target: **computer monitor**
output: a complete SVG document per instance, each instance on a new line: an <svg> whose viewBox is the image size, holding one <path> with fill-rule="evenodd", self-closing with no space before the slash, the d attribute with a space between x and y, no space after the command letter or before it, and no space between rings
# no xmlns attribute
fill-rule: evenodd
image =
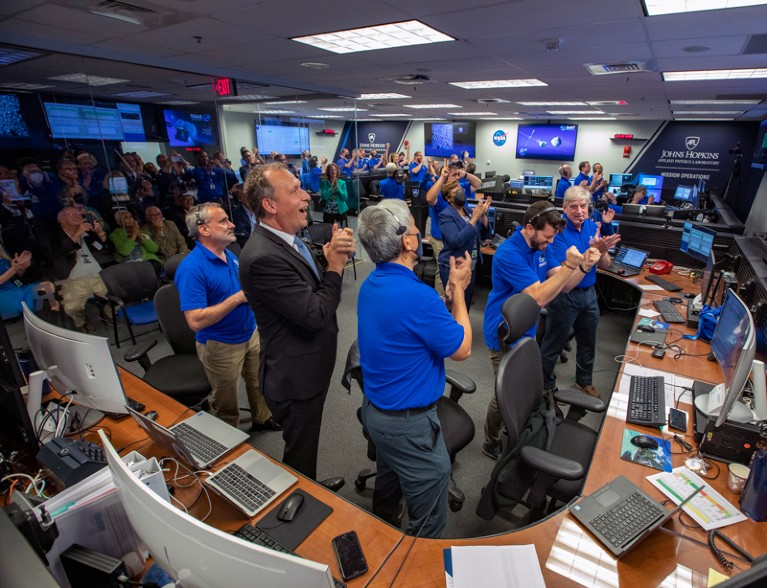
<svg viewBox="0 0 767 588"><path fill-rule="evenodd" d="M551 192L553 185L553 176L531 175L523 175L524 189L535 191L546 191Z"/></svg>
<svg viewBox="0 0 767 588"><path fill-rule="evenodd" d="M103 431L98 431L118 494L128 520L139 538L144 542L155 561L167 572L189 588L202 588L224 585L232 588L258 586L262 588L282 588L286 586L311 586L333 588L334 582L328 565L280 552L253 544L205 524L167 502L136 477L118 455Z"/></svg>
<svg viewBox="0 0 767 588"><path fill-rule="evenodd" d="M482 183L478 192L488 194L502 194L504 190L504 182L502 176L494 176L484 179Z"/></svg>
<svg viewBox="0 0 767 588"><path fill-rule="evenodd" d="M727 419L739 422L750 422L754 417L750 410L739 401L750 373L755 355L756 341L754 323L749 309L733 290L728 290L711 342L711 349L724 374L724 383L718 385L708 394L699 395L695 400L696 408L711 418L716 418L715 426L720 427Z"/></svg>
<svg viewBox="0 0 767 588"><path fill-rule="evenodd" d="M495 171L486 171L484 175L485 179L487 179L495 177L497 172Z"/></svg>
<svg viewBox="0 0 767 588"><path fill-rule="evenodd" d="M712 285L713 285L716 266L716 258L713 249L710 251L700 284L700 295L696 297L695 303L699 303L701 307L707 303Z"/></svg>
<svg viewBox="0 0 767 588"><path fill-rule="evenodd" d="M496 235L495 234L496 212L496 207L490 206L492 207L488 207L487 215L488 219L488 228L492 236ZM466 205L472 212L476 205L471 203Z"/></svg>
<svg viewBox="0 0 767 588"><path fill-rule="evenodd" d="M626 184L631 182L632 178L632 174L628 173L611 173L609 177L609 186L619 188Z"/></svg>
<svg viewBox="0 0 767 588"><path fill-rule="evenodd" d="M693 186L679 185L676 188L673 198L674 201L678 201L691 202L694 190Z"/></svg>
<svg viewBox="0 0 767 588"><path fill-rule="evenodd" d="M621 215L634 215L638 216L642 213L642 208L646 205L630 204L623 204L621 210Z"/></svg>
<svg viewBox="0 0 767 588"><path fill-rule="evenodd" d="M660 218L664 218L666 214L667 210L665 205L644 205L644 209L643 213L645 217Z"/></svg>
<svg viewBox="0 0 767 588"><path fill-rule="evenodd" d="M683 226L683 230L680 245L680 251L699 261L708 261L716 236L716 232L708 228L686 221Z"/></svg>
<svg viewBox="0 0 767 588"><path fill-rule="evenodd" d="M122 414L127 414L125 393L109 349L108 339L65 329L46 322L32 313L26 305L22 302L26 337L32 353L39 369L43 371L59 393L72 393L74 403L92 410L86 411L89 419L87 426L93 426L94 412L98 421L102 416L98 411ZM29 409L33 416L39 408L41 390L33 390L33 379L30 375Z"/></svg>

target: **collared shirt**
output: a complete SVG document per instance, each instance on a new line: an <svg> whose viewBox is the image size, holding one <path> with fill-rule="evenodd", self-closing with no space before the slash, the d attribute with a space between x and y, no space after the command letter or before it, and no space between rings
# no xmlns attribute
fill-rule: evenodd
<svg viewBox="0 0 767 588"><path fill-rule="evenodd" d="M80 248L75 252L76 258L75 264L69 274L68 279L74 279L86 277L93 277L98 275L102 268L99 263L95 258L84 238L81 235L79 242Z"/></svg>
<svg viewBox="0 0 767 588"><path fill-rule="evenodd" d="M358 337L365 388L365 394L376 407L388 410L400 410L428 406L442 396L445 384L444 358L449 357L459 349L463 341L464 329L450 314L434 289L426 285L407 267L394 263L379 264L361 286L358 301ZM405 299L408 304L394 304Z"/></svg>
<svg viewBox="0 0 767 588"><path fill-rule="evenodd" d="M404 184L397 182L393 177L388 177L380 181L379 185L382 197L384 198L388 198L404 200Z"/></svg>
<svg viewBox="0 0 767 588"><path fill-rule="evenodd" d="M437 239L442 239L443 235L439 225L439 214L449 206L449 204L443 197L440 192L437 197L437 201L434 206L429 206L429 213L431 220L431 236ZM424 191L428 191L429 188L424 187Z"/></svg>
<svg viewBox="0 0 767 588"><path fill-rule="evenodd" d="M501 310L503 304L509 297L524 290L531 285L545 280L549 268L543 251L531 248L526 242L522 233L522 227L517 227L515 233L498 247L493 260L492 273L492 289L488 297L484 317L484 340L489 348L496 351L501 351L497 335L498 327L503 321ZM537 322L523 336L535 337Z"/></svg>
<svg viewBox="0 0 767 588"><path fill-rule="evenodd" d="M565 228L562 232L556 235L552 244L546 249L545 254L549 268L552 269L561 266L566 258L566 252L569 247L574 245L583 254L590 246L590 241L596 234L598 226L590 219L585 219L582 224L580 230L576 229L568 217L563 215L566 223ZM577 288L587 288L594 285L596 281L596 265L594 265L589 272L585 274L581 281L578 283Z"/></svg>
<svg viewBox="0 0 767 588"><path fill-rule="evenodd" d="M235 255L225 248L226 263L202 244L198 242L192 251L183 260L176 271L175 282L179 292L182 311L202 309L217 305L241 290L239 275L239 263ZM204 344L209 340L230 344L239 344L250 340L256 327L255 317L248 303L244 303L239 305L217 322L196 332L195 336L197 341Z"/></svg>
<svg viewBox="0 0 767 588"><path fill-rule="evenodd" d="M567 189L572 186L567 178L561 177L558 182L556 187L555 196L557 198L564 198L564 195Z"/></svg>
<svg viewBox="0 0 767 588"><path fill-rule="evenodd" d="M413 171L419 164L412 162L409 167L410 173L410 181L415 182L423 183L428 173L428 166L425 160L424 160L421 165L420 169L417 173Z"/></svg>
<svg viewBox="0 0 767 588"><path fill-rule="evenodd" d="M294 244L294 239L295 235L284 232L278 229L272 227L262 222L261 221L260 225L265 229L271 232L276 235L282 239L291 247L297 250Z"/></svg>
<svg viewBox="0 0 767 588"><path fill-rule="evenodd" d="M585 174L581 173L579 173L579 175L575 177L574 184L572 185L579 186L584 180L587 182L586 186L590 186L592 179L591 177Z"/></svg>

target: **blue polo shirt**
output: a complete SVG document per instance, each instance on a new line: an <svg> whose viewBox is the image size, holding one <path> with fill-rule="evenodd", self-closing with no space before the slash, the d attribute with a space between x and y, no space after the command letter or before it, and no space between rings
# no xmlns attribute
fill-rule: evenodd
<svg viewBox="0 0 767 588"><path fill-rule="evenodd" d="M352 167L347 168L346 165L349 163L350 159L339 157L336 163L340 169L342 175L346 175L347 173L351 174Z"/></svg>
<svg viewBox="0 0 767 588"><path fill-rule="evenodd" d="M585 174L581 173L579 173L579 175L575 177L574 184L575 186L579 186L584 179L587 183L586 186L590 186L591 182L591 177Z"/></svg>
<svg viewBox="0 0 767 588"><path fill-rule="evenodd" d="M567 189L572 186L567 178L561 177L558 182L556 187L555 196L557 198L564 198L564 195Z"/></svg>
<svg viewBox="0 0 767 588"><path fill-rule="evenodd" d="M404 184L397 182L394 178L388 177L380 181L379 186L381 192L382 198L390 198L404 200Z"/></svg>
<svg viewBox="0 0 767 588"><path fill-rule="evenodd" d="M204 246L199 241L178 267L175 277L175 283L179 292L182 311L201 309L216 305L241 290L239 275L239 262L231 251L225 250L227 262L225 263ZM230 344L239 344L250 340L256 327L256 321L249 304L245 303L238 306L218 322L195 332L196 341L204 344L209 340Z"/></svg>
<svg viewBox="0 0 767 588"><path fill-rule="evenodd" d="M368 167L371 170L377 165L380 163L381 159L380 157L371 157L373 156L369 157L365 160Z"/></svg>
<svg viewBox="0 0 767 588"><path fill-rule="evenodd" d="M441 193L438 194L436 205L429 207L429 213L431 220L431 235L436 238L441 240L443 237L439 224L439 214L449 206L449 204L443 197ZM427 190L429 189L423 188Z"/></svg>
<svg viewBox="0 0 767 588"><path fill-rule="evenodd" d="M365 394L376 407L388 410L399 410L428 406L443 395L445 384L444 358L449 357L460 348L464 335L464 329L450 314L434 289L426 285L407 267L394 263L379 264L361 286L358 299L358 338L365 389ZM407 301L407 304L393 304L393 301Z"/></svg>
<svg viewBox="0 0 767 588"><path fill-rule="evenodd" d="M566 260L566 252L569 247L574 245L583 254L590 246L589 242L596 234L598 226L590 219L584 220L580 230L577 230L567 216L563 215L566 223L565 228L562 232L556 235L552 244L545 250L545 254L549 270L558 267ZM587 288L595 285L597 268L595 264L578 284L575 288Z"/></svg>
<svg viewBox="0 0 767 588"><path fill-rule="evenodd" d="M198 167L193 169L190 175L195 181L197 188L197 196L199 204L224 198L228 191L225 172L220 168L214 166L209 172L206 168Z"/></svg>
<svg viewBox="0 0 767 588"><path fill-rule="evenodd" d="M428 174L428 164L424 160L418 173L413 172L414 168L418 167L418 164L414 162L411 163L409 167L410 173L410 181L414 182L418 182L422 185Z"/></svg>
<svg viewBox="0 0 767 588"><path fill-rule="evenodd" d="M497 335L498 327L503 320L501 312L502 305L509 297L522 291L534 283L545 281L549 267L543 251L532 249L528 246L522 234L522 227L517 227L515 233L498 247L493 260L492 271L492 289L488 297L484 317L484 340L488 347L496 351L501 351ZM535 337L537 321L523 336Z"/></svg>

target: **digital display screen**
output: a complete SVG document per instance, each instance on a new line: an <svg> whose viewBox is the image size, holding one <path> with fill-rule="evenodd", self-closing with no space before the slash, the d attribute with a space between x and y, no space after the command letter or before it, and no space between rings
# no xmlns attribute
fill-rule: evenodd
<svg viewBox="0 0 767 588"><path fill-rule="evenodd" d="M175 147L204 146L216 144L216 137L214 129L215 119L210 113L202 112L189 112L163 109L164 118L170 146Z"/></svg>
<svg viewBox="0 0 767 588"><path fill-rule="evenodd" d="M523 183L524 189L537 190L546 190L551 191L553 184L553 176L539 176L524 176Z"/></svg>
<svg viewBox="0 0 767 588"><path fill-rule="evenodd" d="M16 95L8 94L0 94L0 137L7 137L11 138L20 137L30 137L30 131L24 118L19 100Z"/></svg>
<svg viewBox="0 0 767 588"><path fill-rule="evenodd" d="M577 137L578 125L558 124L519 124L517 132L516 159L533 159L567 161L573 161L574 159Z"/></svg>
<svg viewBox="0 0 767 588"><path fill-rule="evenodd" d="M304 151L310 149L309 140L309 127L301 126L269 125L256 125L256 134L258 150L262 153L266 153L277 152L281 154L298 156Z"/></svg>
<svg viewBox="0 0 767 588"><path fill-rule="evenodd" d="M425 141L424 152L426 156L437 157L449 157L454 154L460 156L463 151L468 151L468 156L474 159L476 150L475 122L461 122L459 123L426 123L424 127Z"/></svg>
<svg viewBox="0 0 767 588"><path fill-rule="evenodd" d="M683 231L679 250L700 261L708 261L714 242L717 233L710 229L686 221L683 226Z"/></svg>
<svg viewBox="0 0 767 588"><path fill-rule="evenodd" d="M75 104L45 102L44 104L52 137L56 138L79 139L98 139L124 141L124 133L119 112L116 108L100 107Z"/></svg>
<svg viewBox="0 0 767 588"><path fill-rule="evenodd" d="M691 186L678 185L675 191L674 200L690 201L693 193L693 187Z"/></svg>
<svg viewBox="0 0 767 588"><path fill-rule="evenodd" d="M620 187L624 184L630 183L632 179L632 174L611 173L609 179L609 187Z"/></svg>
<svg viewBox="0 0 767 588"><path fill-rule="evenodd" d="M146 138L140 104L117 103L116 106L119 114L121 126L124 136L124 141L129 142L145 142Z"/></svg>

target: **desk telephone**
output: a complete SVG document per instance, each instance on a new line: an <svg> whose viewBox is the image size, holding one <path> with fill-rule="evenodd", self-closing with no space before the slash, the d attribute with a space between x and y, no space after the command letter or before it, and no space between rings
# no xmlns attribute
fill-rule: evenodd
<svg viewBox="0 0 767 588"><path fill-rule="evenodd" d="M658 275L662 275L671 273L673 266L671 262L663 260L658 260L654 263L653 263L649 269L650 273Z"/></svg>

